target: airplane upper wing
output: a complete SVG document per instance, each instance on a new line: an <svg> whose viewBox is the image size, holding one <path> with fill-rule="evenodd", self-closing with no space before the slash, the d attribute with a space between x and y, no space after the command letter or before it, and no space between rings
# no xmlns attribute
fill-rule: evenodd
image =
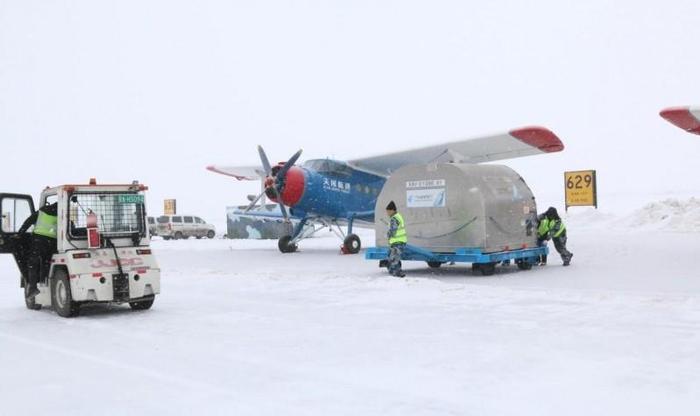
<svg viewBox="0 0 700 416"><path fill-rule="evenodd" d="M410 150L391 153L372 157L351 160L347 163L355 168L386 176L402 166L410 164L455 162L470 163L478 163L562 151L565 147L558 137L551 131L543 127L532 126L516 129L505 133L484 137L462 140Z"/></svg>
<svg viewBox="0 0 700 416"><path fill-rule="evenodd" d="M262 167L256 166L224 166L212 165L207 167L207 170L236 178L238 180L258 180L266 176Z"/></svg>
<svg viewBox="0 0 700 416"><path fill-rule="evenodd" d="M680 128L688 132L700 135L700 107L671 107L661 111L660 116Z"/></svg>

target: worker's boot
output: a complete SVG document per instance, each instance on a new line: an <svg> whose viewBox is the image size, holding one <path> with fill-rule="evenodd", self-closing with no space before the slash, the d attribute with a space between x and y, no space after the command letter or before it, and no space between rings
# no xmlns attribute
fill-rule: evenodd
<svg viewBox="0 0 700 416"><path fill-rule="evenodd" d="M563 266L569 266L572 258L573 257L573 253L571 253L564 259L563 264Z"/></svg>
<svg viewBox="0 0 700 416"><path fill-rule="evenodd" d="M37 296L40 292L36 285L32 285L28 290L27 295L27 299L32 299Z"/></svg>

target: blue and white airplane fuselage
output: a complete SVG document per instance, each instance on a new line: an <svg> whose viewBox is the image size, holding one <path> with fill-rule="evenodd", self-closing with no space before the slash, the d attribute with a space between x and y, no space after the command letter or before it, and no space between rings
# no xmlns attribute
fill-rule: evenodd
<svg viewBox="0 0 700 416"><path fill-rule="evenodd" d="M374 222L374 211L377 198L386 180L384 177L357 170L340 161L324 159L307 161L302 167L292 167L287 173L280 192L283 203L291 208L290 213L296 218L301 219L320 216L335 220Z"/></svg>

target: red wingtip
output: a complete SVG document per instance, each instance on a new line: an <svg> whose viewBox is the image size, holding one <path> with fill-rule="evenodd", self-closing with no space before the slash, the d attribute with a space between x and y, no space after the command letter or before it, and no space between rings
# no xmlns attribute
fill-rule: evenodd
<svg viewBox="0 0 700 416"><path fill-rule="evenodd" d="M551 131L543 127L535 126L529 126L510 131L509 134L517 139L546 153L557 152L564 150L564 145L558 137Z"/></svg>
<svg viewBox="0 0 700 416"><path fill-rule="evenodd" d="M660 111L660 116L678 127L688 132L700 135L700 121L691 112L689 107L671 107Z"/></svg>

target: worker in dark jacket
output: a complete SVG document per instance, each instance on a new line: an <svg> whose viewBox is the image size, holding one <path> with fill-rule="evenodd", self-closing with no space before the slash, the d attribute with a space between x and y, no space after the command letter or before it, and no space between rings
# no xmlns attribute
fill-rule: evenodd
<svg viewBox="0 0 700 416"><path fill-rule="evenodd" d="M388 264L388 269L391 275L398 277L405 277L405 275L401 269L401 257L407 243L407 235L404 220L401 214L397 212L397 208L393 200L386 206L386 212L390 219L389 229L387 233L390 248L390 252Z"/></svg>
<svg viewBox="0 0 700 416"><path fill-rule="evenodd" d="M27 264L28 270L27 282L29 286L27 297L32 298L36 296L39 292L37 286L39 279L42 265L48 266L49 262L57 247L57 229L58 225L57 216L57 202L43 207L42 207L25 220L18 232L20 234L24 233L33 225L32 245Z"/></svg>
<svg viewBox="0 0 700 416"><path fill-rule="evenodd" d="M538 228L538 241L539 241L545 244L549 239L553 240L555 248L562 258L564 266L569 266L573 255L566 247L567 239L567 235L566 228L557 211L554 207L549 207L540 221ZM546 263L546 255L543 262Z"/></svg>

